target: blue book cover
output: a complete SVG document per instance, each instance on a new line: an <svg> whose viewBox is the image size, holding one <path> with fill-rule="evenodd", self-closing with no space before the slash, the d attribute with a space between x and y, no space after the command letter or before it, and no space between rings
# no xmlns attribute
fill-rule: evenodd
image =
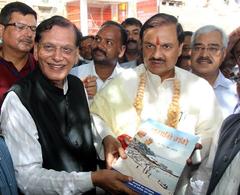
<svg viewBox="0 0 240 195"><path fill-rule="evenodd" d="M123 160L120 157L113 166L114 169L122 173L133 177L134 181L126 183L128 186L140 194L155 195L170 195L174 193L177 183L186 164L187 159L189 158L194 149L195 145L198 141L199 137L176 129L165 125L154 120L148 119L140 125L136 134L126 150L128 158Z"/></svg>

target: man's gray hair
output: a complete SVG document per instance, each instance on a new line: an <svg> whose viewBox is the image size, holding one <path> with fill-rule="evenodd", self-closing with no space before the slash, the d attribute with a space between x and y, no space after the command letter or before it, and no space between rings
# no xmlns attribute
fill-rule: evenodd
<svg viewBox="0 0 240 195"><path fill-rule="evenodd" d="M223 47L226 48L227 48L228 42L228 37L224 30L222 28L212 25L207 25L203 26L196 30L193 35L191 39L191 47L193 47L196 41L196 39L199 35L204 34L215 31L219 32L221 34Z"/></svg>

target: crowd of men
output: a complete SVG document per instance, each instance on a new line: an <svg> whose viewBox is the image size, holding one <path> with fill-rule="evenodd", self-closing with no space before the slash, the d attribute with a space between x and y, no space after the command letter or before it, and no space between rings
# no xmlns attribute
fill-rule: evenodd
<svg viewBox="0 0 240 195"><path fill-rule="evenodd" d="M240 29L237 29L228 37L222 28L212 25L202 26L194 32L184 31L177 18L165 13L159 13L152 16L143 25L137 18L128 18L120 24L113 21L107 21L103 23L96 35L83 37L78 28L67 19L61 16L54 16L43 21L37 26L37 14L32 8L22 2L12 2L3 7L0 13L0 36L2 40L0 51L0 134L0 194L67 194L138 194L124 184L135 179L130 175L124 175L111 169L113 164L118 158L127 158L124 148L136 133L140 124L149 118L177 129L200 137L200 141L187 161L174 193L188 195L197 194L236 195L240 193L240 173L239 169L240 157L240 117L239 110L240 82L238 70L240 63ZM192 158L200 149L201 160L196 163ZM122 137L131 138L123 141Z"/></svg>

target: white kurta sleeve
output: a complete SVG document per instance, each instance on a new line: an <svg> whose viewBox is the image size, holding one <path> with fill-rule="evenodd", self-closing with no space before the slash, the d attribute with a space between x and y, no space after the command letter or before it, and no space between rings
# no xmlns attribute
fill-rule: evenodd
<svg viewBox="0 0 240 195"><path fill-rule="evenodd" d="M114 136L111 130L106 124L98 115L93 114L91 115L92 119L92 127L94 138L94 144L97 152L100 159L103 160L105 159L104 152L104 148L102 142L105 137L109 135L112 135L114 138Z"/></svg>
<svg viewBox="0 0 240 195"><path fill-rule="evenodd" d="M8 147L12 157L14 165L17 182L19 187L24 194L66 194L64 195L73 194L80 194L93 188L91 177L91 172L72 172L70 173L63 171L48 170L42 167L43 162L42 155L41 146L38 140L38 132L35 124L30 114L21 102L17 95L13 92L9 92L2 106L0 119L1 125L6 141Z"/></svg>
<svg viewBox="0 0 240 195"><path fill-rule="evenodd" d="M111 129L100 116L97 115L92 113L92 117L94 122L95 129L96 127L97 132L101 138L103 140L106 136L111 135L115 137Z"/></svg>

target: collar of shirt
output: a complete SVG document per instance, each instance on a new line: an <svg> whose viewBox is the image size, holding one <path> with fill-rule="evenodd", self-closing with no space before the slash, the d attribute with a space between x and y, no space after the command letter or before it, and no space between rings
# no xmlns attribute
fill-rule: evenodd
<svg viewBox="0 0 240 195"><path fill-rule="evenodd" d="M164 82L172 81L176 78L178 78L177 73L178 75L176 68L175 69L175 73L174 77L170 78L167 79L162 82L161 77L158 75L151 73L148 69L147 72L147 79L150 81L151 85L158 87L160 85L166 83Z"/></svg>
<svg viewBox="0 0 240 195"><path fill-rule="evenodd" d="M120 66L118 62L117 63L112 73L108 78L107 80L109 80L113 78L118 74L124 71L125 69ZM97 75L94 63L92 60L89 64L90 65L91 63L92 67L92 75L97 77L97 78L101 80L99 76Z"/></svg>
<svg viewBox="0 0 240 195"><path fill-rule="evenodd" d="M10 61L5 60L4 58L0 56L0 64L1 64L7 68L14 77L19 79L24 77L35 68L36 62L34 59L33 55L32 54L28 54L28 58L25 65L23 67L20 71L17 70L14 64Z"/></svg>
<svg viewBox="0 0 240 195"><path fill-rule="evenodd" d="M133 61L129 61L121 63L120 66L125 69L131 68L135 68L137 65L137 60L131 60Z"/></svg>
<svg viewBox="0 0 240 195"><path fill-rule="evenodd" d="M63 92L65 96L68 90L68 82L67 78L65 78L63 88Z"/></svg>
<svg viewBox="0 0 240 195"><path fill-rule="evenodd" d="M213 87L214 89L221 86L222 87L226 88L230 88L234 83L230 80L225 77L224 76L221 72L220 70L219 73Z"/></svg>

